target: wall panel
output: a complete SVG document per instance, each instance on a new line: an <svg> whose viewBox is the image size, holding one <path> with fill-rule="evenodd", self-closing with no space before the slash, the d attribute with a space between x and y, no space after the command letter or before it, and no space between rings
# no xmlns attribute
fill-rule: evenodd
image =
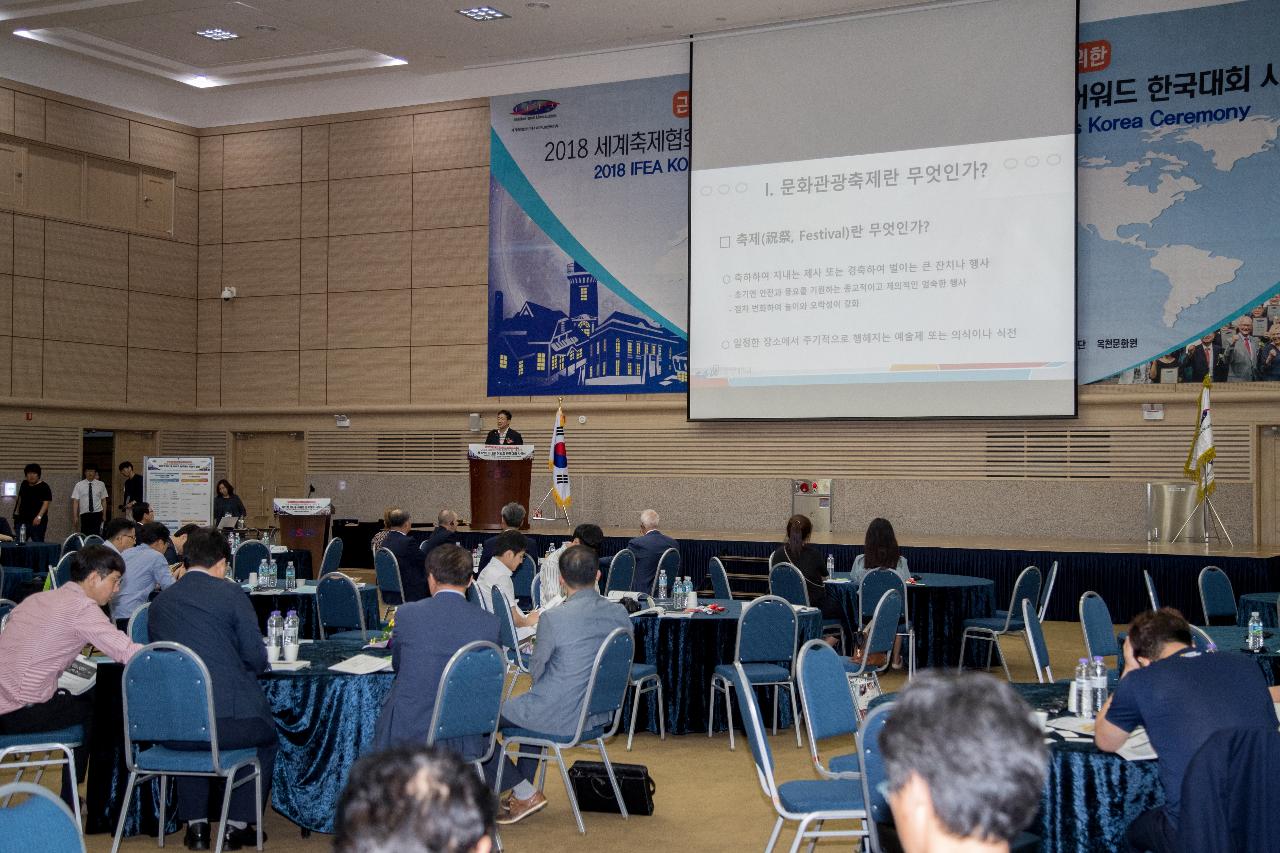
<svg viewBox="0 0 1280 853"><path fill-rule="evenodd" d="M223 191L219 190L212 191L200 191L199 196L198 226L199 244L221 244L223 240Z"/></svg>
<svg viewBox="0 0 1280 853"><path fill-rule="evenodd" d="M407 347L410 342L409 336L411 308L410 291L406 290L339 293L330 293L328 297L328 345L330 349L369 347Z"/></svg>
<svg viewBox="0 0 1280 853"><path fill-rule="evenodd" d="M123 347L45 340L44 345L44 365L43 394L49 399L74 400L96 403L121 404L125 402L126 365L127 350Z"/></svg>
<svg viewBox="0 0 1280 853"><path fill-rule="evenodd" d="M11 213L0 211L0 274L11 274L13 270L14 230L14 217Z"/></svg>
<svg viewBox="0 0 1280 853"><path fill-rule="evenodd" d="M199 161L198 165L199 175L199 190L214 190L223 188L224 136L210 136L199 138Z"/></svg>
<svg viewBox="0 0 1280 853"><path fill-rule="evenodd" d="M224 352L221 357L220 398L222 406L254 406L261 407L294 406L298 405L298 353L296 349L288 352Z"/></svg>
<svg viewBox="0 0 1280 853"><path fill-rule="evenodd" d="M128 381L127 394L129 404L170 406L177 410L194 407L196 398L196 355L192 352L174 352L168 349L158 350L129 347L128 356Z"/></svg>
<svg viewBox="0 0 1280 853"><path fill-rule="evenodd" d="M238 297L250 297L299 293L300 258L300 245L298 240L284 240L224 245L222 257L222 285L236 288Z"/></svg>
<svg viewBox="0 0 1280 853"><path fill-rule="evenodd" d="M327 290L328 248L328 238L308 238L301 241L301 292L306 293L323 293Z"/></svg>
<svg viewBox="0 0 1280 853"><path fill-rule="evenodd" d="M12 382L12 339L6 335L0 335L0 396L7 396L11 394Z"/></svg>
<svg viewBox="0 0 1280 853"><path fill-rule="evenodd" d="M43 396L43 368L44 364L43 351L43 340L13 336L12 341L12 378L11 393L16 397L37 399Z"/></svg>
<svg viewBox="0 0 1280 853"><path fill-rule="evenodd" d="M358 234L410 230L413 226L413 191L411 178L408 174L333 181L329 182L329 235Z"/></svg>
<svg viewBox="0 0 1280 853"><path fill-rule="evenodd" d="M44 282L40 279L18 276L13 278L12 314L12 334L19 337L41 339L44 335L44 327L43 318Z"/></svg>
<svg viewBox="0 0 1280 853"><path fill-rule="evenodd" d="M228 189L223 192L223 242L228 243L295 238L300 237L300 184L291 184L243 189Z"/></svg>
<svg viewBox="0 0 1280 853"><path fill-rule="evenodd" d="M168 240L131 235L129 239L129 290L195 299L197 292L197 247Z"/></svg>
<svg viewBox="0 0 1280 853"><path fill-rule="evenodd" d="M195 299L136 292L129 295L129 346L153 350L165 350L178 354L195 353L197 346L197 335L192 333L197 327L197 305ZM163 360L149 368L163 372L168 369ZM194 360L191 359L189 372L194 378Z"/></svg>
<svg viewBox="0 0 1280 853"><path fill-rule="evenodd" d="M221 323L222 303L221 299L200 299L197 303L197 353L219 353L222 348L221 334L222 328Z"/></svg>
<svg viewBox="0 0 1280 853"><path fill-rule="evenodd" d="M125 119L47 99L45 105L45 141L51 144L122 160L129 159L129 122Z"/></svg>
<svg viewBox="0 0 1280 853"><path fill-rule="evenodd" d="M15 96L15 112L14 133L18 136L35 140L45 140L45 102L43 98L19 92Z"/></svg>
<svg viewBox="0 0 1280 853"><path fill-rule="evenodd" d="M129 294L122 290L48 280L44 282L43 305L43 335L44 339L122 347L126 346L126 324L133 325Z"/></svg>
<svg viewBox="0 0 1280 853"><path fill-rule="evenodd" d="M228 134L223 137L223 188L256 187L271 184L295 183L301 180L301 128L281 129Z"/></svg>
<svg viewBox="0 0 1280 853"><path fill-rule="evenodd" d="M328 402L336 405L359 404L404 404L409 398L410 352L408 346L371 349L329 349L328 354Z"/></svg>
<svg viewBox="0 0 1280 853"><path fill-rule="evenodd" d="M313 125L302 127L302 151L301 180L306 181L315 181L328 180L329 176L328 164L329 156L329 125Z"/></svg>
<svg viewBox="0 0 1280 853"><path fill-rule="evenodd" d="M200 143L196 136L131 120L129 130L129 160L174 172L177 186L192 190L200 189L199 161Z"/></svg>
<svg viewBox="0 0 1280 853"><path fill-rule="evenodd" d="M412 168L414 137L412 115L386 118L336 123L329 125L328 149L328 178L333 180L410 172Z"/></svg>
<svg viewBox="0 0 1280 853"><path fill-rule="evenodd" d="M474 226L414 231L413 258L414 287L430 287L477 284L488 284L488 228L484 226Z"/></svg>
<svg viewBox="0 0 1280 853"><path fill-rule="evenodd" d="M13 292L13 276L6 274L0 274L0 335L10 336L12 328Z"/></svg>
<svg viewBox="0 0 1280 853"><path fill-rule="evenodd" d="M10 89L0 88L0 133L14 134L14 91Z"/></svg>
<svg viewBox="0 0 1280 853"><path fill-rule="evenodd" d="M488 108L475 108L434 112L414 116L414 171L428 171L489 165L490 118Z"/></svg>
<svg viewBox="0 0 1280 853"><path fill-rule="evenodd" d="M437 344L485 344L487 340L487 325L476 322L475 318L485 315L488 292L487 287L475 285L466 287L447 287L415 289L413 293L413 333L412 342L415 347Z"/></svg>
<svg viewBox="0 0 1280 853"><path fill-rule="evenodd" d="M43 277L45 266L44 262L45 248L45 221L39 218L15 215L13 219L13 249L12 272L16 275L22 275L32 277Z"/></svg>
<svg viewBox="0 0 1280 853"><path fill-rule="evenodd" d="M239 297L222 305L222 353L262 352L298 349L299 296Z"/></svg>
<svg viewBox="0 0 1280 853"><path fill-rule="evenodd" d="M411 287L412 249L412 232L331 237L328 246L328 288L329 292L344 291L404 289Z"/></svg>
<svg viewBox="0 0 1280 853"><path fill-rule="evenodd" d="M55 221L48 221L45 231L45 278L68 282L123 289L128 288L129 256L129 234Z"/></svg>
<svg viewBox="0 0 1280 853"><path fill-rule="evenodd" d="M488 220L488 194L489 176L487 168L470 168L437 172L415 173L413 177L414 214L413 219L415 229L443 228L486 225Z"/></svg>

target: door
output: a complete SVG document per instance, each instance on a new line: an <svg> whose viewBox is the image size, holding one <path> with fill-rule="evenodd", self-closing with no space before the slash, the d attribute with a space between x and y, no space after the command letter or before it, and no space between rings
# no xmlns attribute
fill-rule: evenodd
<svg viewBox="0 0 1280 853"><path fill-rule="evenodd" d="M1261 546L1280 546L1280 472L1280 427L1264 427L1260 432L1259 441L1259 462L1257 474L1259 478L1259 527L1257 540Z"/></svg>
<svg viewBox="0 0 1280 853"><path fill-rule="evenodd" d="M246 525L253 527L265 527L276 526L271 503L276 498L296 498L307 497L305 478L305 441L302 433L239 433L234 436L233 452L234 476L233 484L246 509Z"/></svg>
<svg viewBox="0 0 1280 853"><path fill-rule="evenodd" d="M113 465L109 473L102 472L103 479L111 483L111 494L113 498L113 514L118 514L124 501L123 479L117 467L124 461L131 461L136 475L144 475L143 458L156 455L156 433L149 431L114 431Z"/></svg>

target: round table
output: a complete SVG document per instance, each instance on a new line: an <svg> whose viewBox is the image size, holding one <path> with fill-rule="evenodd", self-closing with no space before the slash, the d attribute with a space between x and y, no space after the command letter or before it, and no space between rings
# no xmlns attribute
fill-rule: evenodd
<svg viewBox="0 0 1280 853"><path fill-rule="evenodd" d="M1252 612L1257 611L1265 628L1275 628L1280 627L1280 615L1277 611L1277 603L1280 599L1280 593L1275 592L1246 593L1239 597L1239 605L1237 609L1237 624L1242 627L1246 627Z"/></svg>
<svg viewBox="0 0 1280 853"><path fill-rule="evenodd" d="M259 621L260 630L266 635L267 622L273 610L279 610L284 616L290 609L298 611L300 627L299 637L306 639L320 640L321 634L316 604L315 592L317 581L300 581L297 590L275 592L255 591L249 594ZM370 583L359 588L366 626L370 632L379 632L381 623L378 606L378 588ZM241 586L248 591L247 586Z"/></svg>
<svg viewBox="0 0 1280 853"><path fill-rule="evenodd" d="M633 619L637 660L655 665L662 680L666 730L670 734L706 733L710 714L708 702L712 677L716 665L733 663L743 601L699 599L701 604L717 604L726 608L723 614L643 616ZM821 612L813 609L797 613L797 647L821 635ZM638 717L636 729L658 733L656 692L645 693ZM780 702L779 726L791 725L791 710L785 700ZM715 731L727 731L722 698L715 719ZM759 697L762 709L772 704L771 688L762 688ZM629 720L629 706L624 718ZM735 714L739 703L734 702Z"/></svg>
<svg viewBox="0 0 1280 853"><path fill-rule="evenodd" d="M13 599L16 592L22 585L31 580L34 574L44 573L57 564L61 548L60 543L28 543L20 545L13 542L0 543L0 566L4 567L3 589L0 589L0 597Z"/></svg>
<svg viewBox="0 0 1280 853"><path fill-rule="evenodd" d="M953 667L959 661L964 620L971 618L990 617L994 612L994 580L961 575L938 573L922 573L916 576L920 582L907 584L908 612L915 632L917 653L917 667ZM828 590L838 597L850 625L858 625L858 586L852 582L850 573L836 573L827 583Z"/></svg>
<svg viewBox="0 0 1280 853"><path fill-rule="evenodd" d="M1260 667L1269 685L1280 684L1280 636L1275 635L1280 632L1266 631L1273 636L1264 636L1264 651L1257 653L1244 651L1247 640L1247 628L1226 626L1203 628L1221 652L1227 652L1251 655Z"/></svg>

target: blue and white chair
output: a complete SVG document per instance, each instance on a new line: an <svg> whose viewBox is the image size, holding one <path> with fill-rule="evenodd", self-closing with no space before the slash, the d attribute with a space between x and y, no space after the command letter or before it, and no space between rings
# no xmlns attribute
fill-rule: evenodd
<svg viewBox="0 0 1280 853"><path fill-rule="evenodd" d="M804 711L804 719L814 768L824 779L855 779L858 775L858 759L856 745L858 710L852 698L843 659L823 640L811 640L802 647L798 657L797 678ZM824 762L819 750L818 741L846 737L854 748L853 752L833 756Z"/></svg>
<svg viewBox="0 0 1280 853"><path fill-rule="evenodd" d="M330 539L324 550L318 575L322 577L328 573L338 571L340 567L344 544L342 539L335 537Z"/></svg>
<svg viewBox="0 0 1280 853"><path fill-rule="evenodd" d="M892 703L885 702L870 710L861 723L858 735L859 772L861 779L861 787L867 815L865 826L869 833L868 843L871 853L881 853L888 848L881 837L886 828L892 828L893 816L887 799L888 773L878 745L879 736L892 711Z"/></svg>
<svg viewBox="0 0 1280 853"><path fill-rule="evenodd" d="M1145 585L1152 611L1160 609L1160 603L1158 595L1154 585L1153 578L1148 570L1144 570L1143 573Z"/></svg>
<svg viewBox="0 0 1280 853"><path fill-rule="evenodd" d="M633 583L636 562L635 553L625 548L617 553L610 561L605 590L605 594L615 591L630 591Z"/></svg>
<svg viewBox="0 0 1280 853"><path fill-rule="evenodd" d="M404 603L402 579L397 557L387 548L378 548L374 554L374 561L375 577L383 604L390 608Z"/></svg>
<svg viewBox="0 0 1280 853"><path fill-rule="evenodd" d="M909 616L906 583L894 569L880 568L867 573L864 577L858 591L858 607L859 629L865 631L867 621L873 613L886 592L891 591L897 592L901 603L900 619L895 630L895 639L900 638L905 645L907 657L907 668L908 678L914 676L916 668L916 648L914 629Z"/></svg>
<svg viewBox="0 0 1280 853"><path fill-rule="evenodd" d="M539 574L537 564L532 555L526 553L519 567L512 575L512 582L517 602L523 606L527 606L532 600L532 582Z"/></svg>
<svg viewBox="0 0 1280 853"><path fill-rule="evenodd" d="M1035 670L1038 684L1053 683L1053 678L1047 645L1044 635L1042 621L1034 610L1030 601L1023 600L1023 617L1024 631L1031 659Z"/></svg>
<svg viewBox="0 0 1280 853"><path fill-rule="evenodd" d="M489 602L481 593L478 584L474 581L468 585L466 593L466 599L471 603L479 607L486 612L490 612Z"/></svg>
<svg viewBox="0 0 1280 853"><path fill-rule="evenodd" d="M225 826L232 790L251 782L255 788L257 850L262 850L263 837L261 769L255 748L224 750L219 748L211 680L205 664L191 649L176 643L160 642L147 645L130 659L123 673L123 706L125 725L125 761L130 772L111 852L117 853L135 786L159 777L159 826L165 827L166 784L170 776L213 777L227 779L218 825ZM208 745L207 751L177 750L159 744L170 742ZM221 853L225 834L220 832L214 853Z"/></svg>
<svg viewBox="0 0 1280 853"><path fill-rule="evenodd" d="M1198 575L1198 584L1206 627L1227 625L1236 626L1238 617L1237 602L1230 579L1221 569L1215 566L1206 566Z"/></svg>
<svg viewBox="0 0 1280 853"><path fill-rule="evenodd" d="M70 582L71 576L71 565L76 553L72 552L62 556L53 571L51 581L51 588L56 588L64 585Z"/></svg>
<svg viewBox="0 0 1280 853"><path fill-rule="evenodd" d="M13 781L21 784L26 769L35 769L34 784L39 786L46 770L52 767L63 767L69 775L69 790L75 793L78 785L73 750L83 745L85 734L83 727L78 725L59 730L21 735L0 735L0 772L16 771ZM78 832L81 825L81 818L78 796L73 795L74 819Z"/></svg>
<svg viewBox="0 0 1280 853"><path fill-rule="evenodd" d="M629 680L629 687L632 692L632 709L626 749L631 750L637 722L638 708L642 697L645 693L656 692L657 714L661 740L665 740L665 710L662 681L655 665L639 661L632 664ZM646 608L631 614L631 618L659 616L662 611L658 608Z"/></svg>
<svg viewBox="0 0 1280 853"><path fill-rule="evenodd" d="M351 578L338 572L332 572L321 577L316 586L315 597L317 619L319 623L322 639L356 642L368 643L368 628L366 624L363 605L359 589Z"/></svg>
<svg viewBox="0 0 1280 853"><path fill-rule="evenodd" d="M794 679L794 663L797 641L797 621L795 611L789 603L776 596L762 596L742 606L733 664L716 665L712 678L708 703L708 738L713 734L717 693L723 694L731 751L735 748L733 727L732 698L735 665L741 664L752 687L772 686L774 690L774 735L778 725L778 694L785 689L793 711L797 717L795 724L797 747L802 747L799 718L800 711L795 700Z"/></svg>
<svg viewBox="0 0 1280 853"><path fill-rule="evenodd" d="M1052 592L1056 582L1056 578L1058 573L1059 563L1055 560L1051 565L1049 572L1042 589L1039 604L1037 610L1038 617L1041 622L1045 619Z"/></svg>
<svg viewBox="0 0 1280 853"><path fill-rule="evenodd" d="M711 557L707 568L711 579L713 591L713 598L718 599L731 600L733 596L727 572L723 563L719 557Z"/></svg>
<svg viewBox="0 0 1280 853"><path fill-rule="evenodd" d="M499 639L507 664L507 672L511 677L503 700L509 698L520 676L525 675L532 677L519 641L511 605L503 591L495 585L491 589L491 599L493 610L499 621ZM480 596L482 603L484 597Z"/></svg>
<svg viewBox="0 0 1280 853"><path fill-rule="evenodd" d="M141 645L145 645L150 641L149 632L149 612L150 602L144 602L130 617L127 624L127 633L132 641Z"/></svg>
<svg viewBox="0 0 1280 853"><path fill-rule="evenodd" d="M1118 668L1122 652L1116 638L1114 624L1108 607L1099 594L1093 591L1086 591L1081 597L1079 604L1079 614L1087 657L1091 659L1095 656L1116 658L1114 669Z"/></svg>
<svg viewBox="0 0 1280 853"><path fill-rule="evenodd" d="M770 595L778 596L794 606L811 607L807 583L800 569L790 562L780 561L773 565L769 574L769 583ZM842 649L848 649L848 639L843 620L823 618L822 631L838 633Z"/></svg>
<svg viewBox="0 0 1280 853"><path fill-rule="evenodd" d="M682 560L679 550L675 548L668 548L660 555L649 590L638 590L638 592L646 593L651 597L655 595L658 577L665 571L669 584L675 577L680 576Z"/></svg>
<svg viewBox="0 0 1280 853"><path fill-rule="evenodd" d="M542 603L542 578L540 573L534 577L530 587L530 596L532 604L535 609L541 607Z"/></svg>
<svg viewBox="0 0 1280 853"><path fill-rule="evenodd" d="M1192 634L1193 644L1197 651L1206 652L1217 652L1218 648L1216 643L1204 629L1194 625L1189 625Z"/></svg>
<svg viewBox="0 0 1280 853"><path fill-rule="evenodd" d="M104 540L99 534L90 534L85 536L82 541L82 547L87 547L104 544Z"/></svg>
<svg viewBox="0 0 1280 853"><path fill-rule="evenodd" d="M65 539L61 547L59 556L60 558L79 549L83 546L83 535L77 532L69 534Z"/></svg>
<svg viewBox="0 0 1280 853"><path fill-rule="evenodd" d="M581 834L586 832L563 755L565 750L580 747L598 751L609 779L623 820L629 816L605 746L605 740L612 737L618 730L633 659L633 639L626 629L616 628L605 639L596 655L589 676L586 694L573 734L557 735L516 727L502 728L504 758L533 758L541 762L555 760L558 765L578 830ZM611 724L588 726L588 720L607 715L611 717ZM540 775L545 785L545 774Z"/></svg>
<svg viewBox="0 0 1280 853"><path fill-rule="evenodd" d="M872 699L871 690L878 696L882 693L878 675L890 666L890 660L902 615L904 598L897 589L889 588L882 594L864 631L865 639L862 658L859 663L845 662L844 666L850 682L863 698L864 705ZM882 662L872 665L872 659L880 657Z"/></svg>
<svg viewBox="0 0 1280 853"><path fill-rule="evenodd" d="M1005 635L1023 630L1021 601L1028 600L1038 604L1041 579L1040 571L1034 566L1028 566L1017 576L1008 609L1001 616L964 619L960 657L956 669L963 669L967 645L970 639L989 643L986 669L990 668L992 655L1000 650L999 639ZM1000 658L1007 680L1012 681L1005 654L1001 650Z"/></svg>
<svg viewBox="0 0 1280 853"><path fill-rule="evenodd" d="M0 631L2 631L7 623L10 613L17 607L17 603L8 599L0 598ZM3 571L0 567L0 584L2 584L3 578Z"/></svg>
<svg viewBox="0 0 1280 853"><path fill-rule="evenodd" d="M24 850L30 853L84 853L85 847L78 816L74 816L63 801L47 789L37 784L15 782L0 786L0 801L5 804L0 810L0 838L13 842L13 846L0 845L0 849ZM12 803L13 797L24 797L17 805Z"/></svg>
<svg viewBox="0 0 1280 853"><path fill-rule="evenodd" d="M270 559L270 548L260 540L245 540L236 548L232 558L233 573L236 581L242 583L246 583L251 573L258 573L263 559Z"/></svg>
<svg viewBox="0 0 1280 853"><path fill-rule="evenodd" d="M731 668L730 681L740 694L744 729L750 746L758 780L764 793L770 800L778 817L765 850L771 853L787 820L798 822L797 832L789 851L796 853L804 839L810 839L811 847L819 838L864 838L868 834L865 827L832 830L824 828L828 821L865 821L864 797L857 784L845 779L801 780L777 782L772 751L762 723L760 709L743 665L735 663Z"/></svg>

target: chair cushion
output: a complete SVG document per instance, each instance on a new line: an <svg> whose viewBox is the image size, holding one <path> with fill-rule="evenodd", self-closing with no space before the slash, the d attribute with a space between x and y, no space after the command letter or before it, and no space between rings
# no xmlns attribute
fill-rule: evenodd
<svg viewBox="0 0 1280 853"><path fill-rule="evenodd" d="M84 737L83 726L73 726L67 728L37 733L6 735L0 735L0 749L37 744L48 744L55 743L70 746L78 746L82 744Z"/></svg>
<svg viewBox="0 0 1280 853"><path fill-rule="evenodd" d="M559 744L573 743L573 734L567 735L550 734L520 727L505 727L500 730L503 740L540 740L549 741ZM606 729L600 725L585 730L580 740L584 742L594 740L601 737L606 733Z"/></svg>
<svg viewBox="0 0 1280 853"><path fill-rule="evenodd" d="M863 798L860 783L850 780L798 780L781 783L778 788L779 799L784 809L793 813L801 813L839 811L855 811L863 809Z"/></svg>
<svg viewBox="0 0 1280 853"><path fill-rule="evenodd" d="M657 675L657 669L656 665L639 663L633 663L630 672L630 681L634 683Z"/></svg>
<svg viewBox="0 0 1280 853"><path fill-rule="evenodd" d="M829 760L828 767L832 772L841 773L860 773L858 757L857 753L852 753L848 754L834 756Z"/></svg>
<svg viewBox="0 0 1280 853"><path fill-rule="evenodd" d="M1006 628L1006 617L992 617L990 618L975 618L965 619L962 625L966 628L979 628L998 633L1004 632ZM1008 621L1008 632L1020 631L1023 629L1023 620L1018 618Z"/></svg>
<svg viewBox="0 0 1280 853"><path fill-rule="evenodd" d="M147 771L180 773L184 772L199 773L213 773L212 754L207 751L197 751L179 750L161 746L153 746L139 751L137 757L137 764L140 769ZM220 750L219 757L220 763L224 769L258 756L255 748L245 748L232 750Z"/></svg>
<svg viewBox="0 0 1280 853"><path fill-rule="evenodd" d="M745 663L741 665L750 684L765 684L786 683L790 681L790 671L786 668L775 664L763 663ZM732 683L736 678L736 673L733 665L718 665L713 672Z"/></svg>

